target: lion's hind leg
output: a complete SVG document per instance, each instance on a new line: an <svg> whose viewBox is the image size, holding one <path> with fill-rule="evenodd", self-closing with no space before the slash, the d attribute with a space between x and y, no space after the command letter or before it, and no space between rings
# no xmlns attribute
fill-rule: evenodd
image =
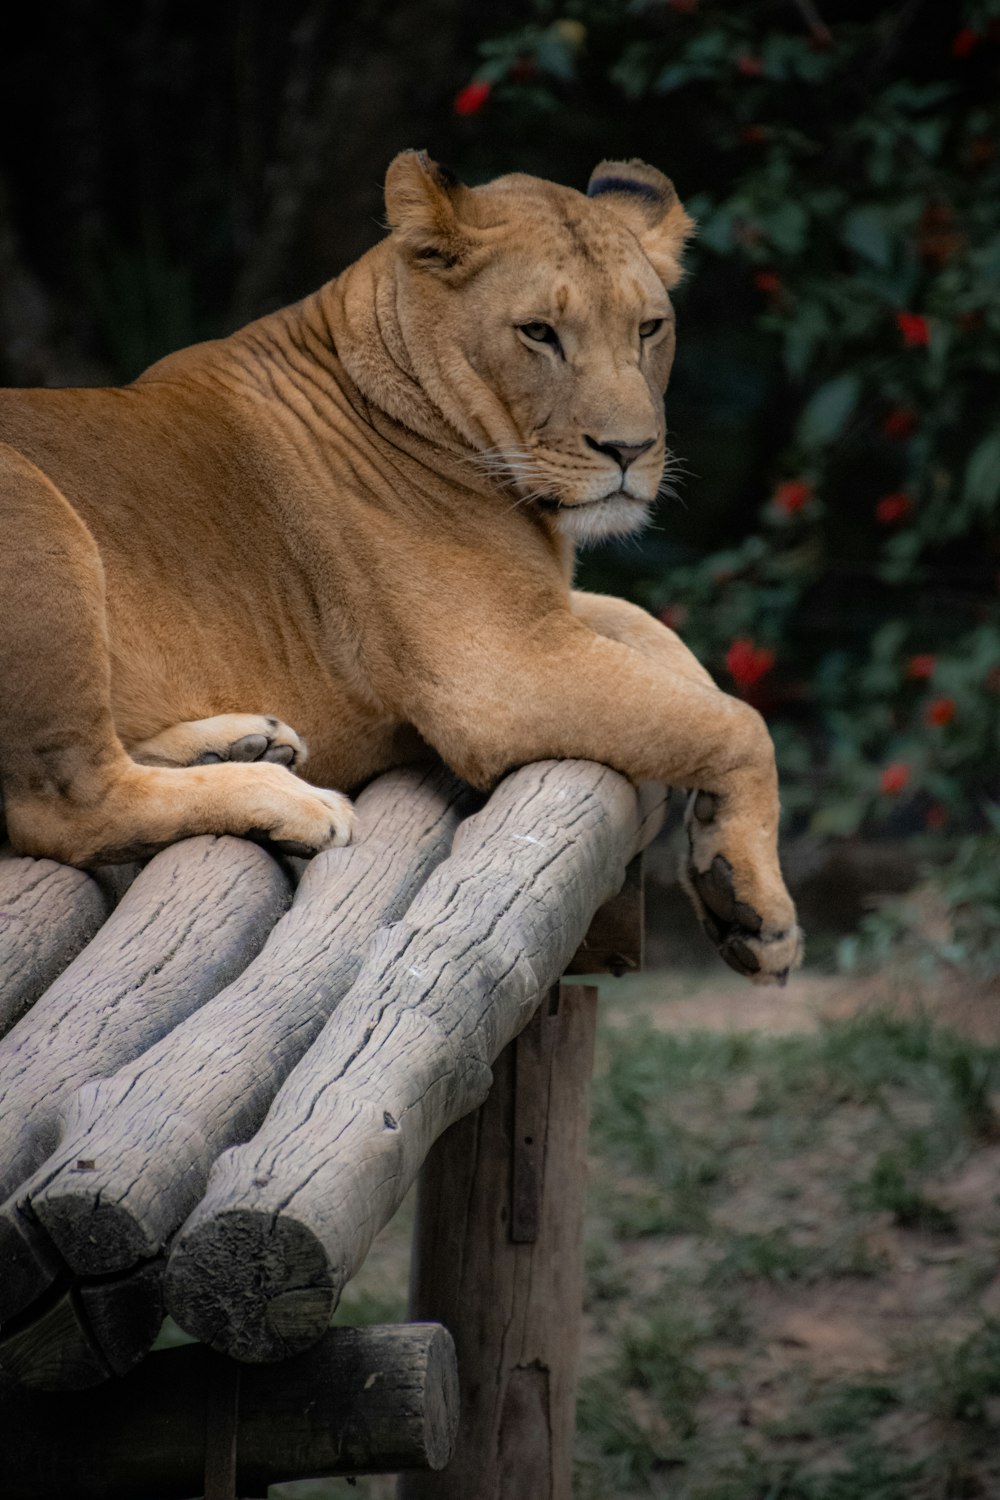
<svg viewBox="0 0 1000 1500"><path fill-rule="evenodd" d="M178 767L213 764L224 762L269 762L300 771L308 753L305 743L295 731L274 716L250 714L222 714L211 717L179 723L146 740L128 747L131 758L139 764Z"/></svg>
<svg viewBox="0 0 1000 1500"><path fill-rule="evenodd" d="M113 724L110 697L110 669L103 568L93 536L63 495L36 466L11 447L0 443L0 695L5 717L0 732L0 774L9 838L17 851L83 865L133 858L190 835L231 833L263 840L304 855L350 839L353 815L350 803L338 793L307 786L284 765L264 762L208 764L186 768L138 765L126 753Z"/></svg>

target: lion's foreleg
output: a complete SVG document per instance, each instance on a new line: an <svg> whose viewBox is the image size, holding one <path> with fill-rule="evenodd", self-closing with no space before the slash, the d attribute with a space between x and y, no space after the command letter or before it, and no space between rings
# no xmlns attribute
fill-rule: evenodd
<svg viewBox="0 0 1000 1500"><path fill-rule="evenodd" d="M491 657L489 676L437 686L429 703L418 707L417 727L460 774L486 785L512 766L546 758L584 758L609 764L637 781L652 780L693 789L688 884L699 915L731 965L762 980L778 978L799 961L801 945L794 908L783 882L777 856L779 805L773 746L762 718L750 706L719 691L703 670L692 671L690 654L674 638L658 650L655 635L636 645L596 633L579 619L552 620L542 643L509 642Z"/></svg>
<svg viewBox="0 0 1000 1500"><path fill-rule="evenodd" d="M598 634L632 648L653 661L659 662L667 671L710 687L716 686L709 673L673 630L664 625L640 607L617 597L575 591L570 595L572 612Z"/></svg>

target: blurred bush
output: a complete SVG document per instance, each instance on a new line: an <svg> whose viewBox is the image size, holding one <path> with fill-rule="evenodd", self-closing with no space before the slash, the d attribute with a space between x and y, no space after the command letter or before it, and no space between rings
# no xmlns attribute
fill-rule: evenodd
<svg viewBox="0 0 1000 1500"><path fill-rule="evenodd" d="M1000 3L826 5L751 0L737 7L708 0L537 0L535 23L488 41L458 108L473 135L559 133L604 153L640 154L670 172L700 228L680 306L680 353L666 409L681 454L699 474L684 487L694 515L671 508L642 550L588 564L589 581L631 593L677 628L726 685L765 709L778 741L786 807L796 825L820 835L847 835L866 827L945 836L988 828L987 812L1000 787L1000 112Z"/></svg>

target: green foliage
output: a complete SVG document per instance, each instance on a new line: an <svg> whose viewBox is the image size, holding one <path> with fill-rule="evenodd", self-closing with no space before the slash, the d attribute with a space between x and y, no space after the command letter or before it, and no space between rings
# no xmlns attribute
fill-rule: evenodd
<svg viewBox="0 0 1000 1500"><path fill-rule="evenodd" d="M984 804L1000 792L1000 402L996 375L1000 372L1000 0L961 7L821 6L823 20L808 24L806 7L696 0L567 0L564 14L548 0L535 0L538 24L490 48L489 62L507 59L493 109L513 121L545 104L571 134L582 135L589 110L611 131L617 110L634 113L633 149L673 171L699 226L683 315L677 387L684 387L686 346L706 362L700 400L740 487L716 532L736 535L723 551L654 538L608 581L665 615L724 682L760 705L775 729L788 816L824 837L880 827L946 840L984 828ZM774 655L752 681L728 652L738 639ZM1000 921L1000 882L973 897ZM702 487L693 491L698 508L723 503ZM743 456L737 443L756 438L760 452Z"/></svg>

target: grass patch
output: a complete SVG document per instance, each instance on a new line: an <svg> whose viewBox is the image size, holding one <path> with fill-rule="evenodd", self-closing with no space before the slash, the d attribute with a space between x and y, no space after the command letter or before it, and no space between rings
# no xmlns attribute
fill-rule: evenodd
<svg viewBox="0 0 1000 1500"><path fill-rule="evenodd" d="M996 1142L1000 1050L975 1044L925 1021L873 1012L794 1036L675 1034L644 1024L604 1027L593 1114L592 1233L590 1308L600 1330L601 1359L580 1390L578 1496L686 1500L946 1500L1000 1493L1000 1464L985 1436L1000 1414L1000 1326L977 1309L989 1282L982 1232L1000 1230L995 1203L984 1203L978 1228L937 1200L938 1186ZM941 1328L972 1318L976 1332L942 1339ZM926 1331L923 1342L900 1338L900 1329Z"/></svg>
<svg viewBox="0 0 1000 1500"><path fill-rule="evenodd" d="M876 1211L888 1211L898 1226L934 1234L952 1234L957 1231L954 1215L929 1199L914 1183L914 1168L902 1151L889 1149L878 1154L865 1180L857 1185L854 1196L859 1206Z"/></svg>

